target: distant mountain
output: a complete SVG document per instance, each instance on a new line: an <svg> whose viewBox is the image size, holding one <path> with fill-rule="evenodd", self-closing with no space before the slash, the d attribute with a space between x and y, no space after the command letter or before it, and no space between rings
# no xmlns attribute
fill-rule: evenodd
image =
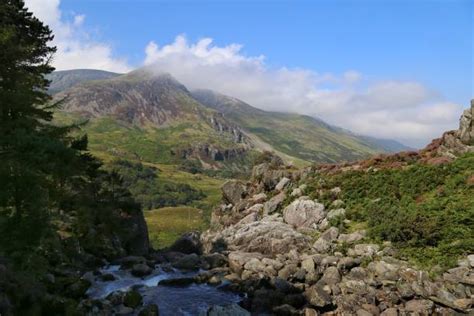
<svg viewBox="0 0 474 316"><path fill-rule="evenodd" d="M113 78L119 76L120 74L100 70L86 69L76 69L74 70L56 71L47 76L47 79L52 80L49 89L50 93L54 94L65 90L79 83L94 80L100 80Z"/></svg>
<svg viewBox="0 0 474 316"><path fill-rule="evenodd" d="M308 116L295 114L264 111L253 107L243 101L208 90L199 90L191 92L194 97L203 104L224 114L227 119L240 126L245 130L255 135L279 151L291 156L309 161L324 162L350 161L359 159L378 152L389 152L393 150L395 145L391 148L381 140L358 136L344 129L332 126L319 119Z"/></svg>
<svg viewBox="0 0 474 316"><path fill-rule="evenodd" d="M413 148L405 145L395 140L390 139L374 138L376 137L366 136L359 136L359 138L361 138L368 142L368 143L372 143L376 146L382 149L386 152L391 153L395 153L403 151L411 151L416 150Z"/></svg>
<svg viewBox="0 0 474 316"><path fill-rule="evenodd" d="M128 157L148 162L178 164L192 170L223 171L236 172L249 170L251 161L260 152L267 150L274 151L285 159L300 164L311 162L333 162L357 160L381 152L390 151L388 146L366 137L361 137L312 117L295 114L263 111L237 99L208 90L190 91L169 74L153 75L144 68L122 75L109 73L100 74L111 78L99 79L91 73L81 77L72 70L69 76L52 74L53 87L66 86L54 80L66 81L72 84L72 78L82 77L69 88L55 94L56 98L68 97L63 106L62 119L89 118L89 124L85 127L90 137L92 150L114 156Z"/></svg>

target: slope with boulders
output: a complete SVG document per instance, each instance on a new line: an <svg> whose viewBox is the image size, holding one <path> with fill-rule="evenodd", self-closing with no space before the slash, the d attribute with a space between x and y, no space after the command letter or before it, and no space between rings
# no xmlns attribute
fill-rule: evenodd
<svg viewBox="0 0 474 316"><path fill-rule="evenodd" d="M248 293L248 299L242 305L253 313L273 313L277 315L344 315L348 314L367 315L443 314L472 313L474 284L474 242L472 233L474 213L474 188L472 180L474 173L472 107L463 114L460 130L446 133L423 151L379 157L352 164L316 166L299 170L285 165L280 159L267 157L266 161L254 167L250 182L231 180L223 186L223 202L213 213L211 229L201 236L205 253L223 253L228 259L229 273L221 276L221 280L231 280L236 287Z"/></svg>

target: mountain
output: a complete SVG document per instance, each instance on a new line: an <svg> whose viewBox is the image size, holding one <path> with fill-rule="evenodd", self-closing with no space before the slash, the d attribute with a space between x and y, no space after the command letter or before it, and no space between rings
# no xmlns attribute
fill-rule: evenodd
<svg viewBox="0 0 474 316"><path fill-rule="evenodd" d="M227 119L240 126L247 131L255 135L281 152L307 161L324 162L350 161L359 159L378 152L390 152L399 148L406 149L403 145L395 146L396 142L391 146L375 139L356 135L344 129L332 126L321 120L308 116L296 114L264 111L253 107L240 100L207 90L192 91L193 97L203 104L224 114Z"/></svg>
<svg viewBox="0 0 474 316"><path fill-rule="evenodd" d="M86 69L76 69L74 70L56 71L48 75L46 78L51 81L49 92L54 94L65 90L79 83L94 80L100 80L113 78L119 76L120 74L100 70Z"/></svg>
<svg viewBox="0 0 474 316"><path fill-rule="evenodd" d="M251 162L259 152L274 151L286 160L299 164L314 162L325 163L356 160L381 152L390 151L388 147L366 137L361 137L343 129L332 126L318 119L304 115L263 111L237 99L208 90L189 91L185 86L168 74L153 74L144 68L123 75L79 70L52 76L54 90L67 82L73 86L54 95L58 99L66 97L63 107L62 119L89 118L89 124L85 127L91 139L91 148L96 151L156 163L179 164L185 169L214 171L225 170L233 172L249 171ZM110 78L98 79L102 75Z"/></svg>

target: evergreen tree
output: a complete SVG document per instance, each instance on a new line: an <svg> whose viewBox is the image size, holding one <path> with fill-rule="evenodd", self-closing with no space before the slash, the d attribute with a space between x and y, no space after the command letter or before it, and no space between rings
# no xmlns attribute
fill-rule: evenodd
<svg viewBox="0 0 474 316"><path fill-rule="evenodd" d="M0 160L0 216L11 226L1 231L9 234L3 240L9 245L8 240L23 240L28 244L38 240L46 227L49 211L61 195L62 179L70 175L72 170L65 165L72 162L77 156L76 152L70 145L72 140L68 137L69 127L59 127L52 124L53 110L58 104L48 104L50 100L47 90L49 82L44 77L55 69L50 64L55 48L47 45L53 38L52 31L26 9L23 0L5 0L0 3Z"/></svg>

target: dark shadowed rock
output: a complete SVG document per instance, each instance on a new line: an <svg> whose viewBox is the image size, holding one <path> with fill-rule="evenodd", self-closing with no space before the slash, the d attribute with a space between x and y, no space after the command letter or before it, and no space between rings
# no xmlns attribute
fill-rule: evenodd
<svg viewBox="0 0 474 316"><path fill-rule="evenodd" d="M196 231L192 232L190 232L185 234L178 239L169 249L172 251L179 252L187 254L195 253L196 254L202 254L202 246L200 238L200 233Z"/></svg>

